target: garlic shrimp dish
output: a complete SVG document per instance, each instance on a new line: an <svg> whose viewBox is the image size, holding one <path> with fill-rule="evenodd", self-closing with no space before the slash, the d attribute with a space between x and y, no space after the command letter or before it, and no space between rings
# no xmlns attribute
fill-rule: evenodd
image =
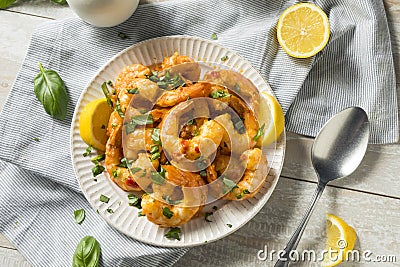
<svg viewBox="0 0 400 267"><path fill-rule="evenodd" d="M124 68L109 87L111 92L108 97L114 108L107 127L107 140L105 156L105 167L112 181L123 190L131 193L141 200L140 215L146 217L149 221L162 227L174 227L182 225L199 216L204 216L204 207L218 201L241 201L254 197L264 185L269 171L266 151L262 142L266 127L260 115L263 111L260 103L261 95L253 84L241 74L227 69L204 71L200 63L188 57L176 53L164 59L162 63L145 66L141 64L133 64Z"/></svg>

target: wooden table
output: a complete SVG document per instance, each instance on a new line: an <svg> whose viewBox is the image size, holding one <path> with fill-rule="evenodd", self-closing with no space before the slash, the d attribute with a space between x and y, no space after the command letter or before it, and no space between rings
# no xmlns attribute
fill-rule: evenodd
<svg viewBox="0 0 400 267"><path fill-rule="evenodd" d="M399 266L400 260L400 144L389 145L369 145L367 154L360 167L351 177L329 185L321 200L300 244L299 249L323 249L325 240L325 213L332 213L341 217L356 229L358 236L356 247L362 253L368 250L372 252L372 257L379 255L396 256L397 263L372 263L364 262L343 264L347 266ZM178 261L177 266L263 266L271 264L257 259L257 252L267 244L269 249L281 249L295 229L316 185L316 176L310 163L310 150L312 139L294 134L288 132L286 157L281 178L269 202L256 217L236 233L217 242L194 248ZM74 16L71 10L66 6L60 6L47 0L27 0L18 2L7 10L0 10L0 107L2 107L24 58L32 34L38 25L46 21ZM400 96L400 0L384 0L388 17L397 78L397 89ZM31 266L7 239L0 235L0 266ZM299 265L319 266L305 263Z"/></svg>

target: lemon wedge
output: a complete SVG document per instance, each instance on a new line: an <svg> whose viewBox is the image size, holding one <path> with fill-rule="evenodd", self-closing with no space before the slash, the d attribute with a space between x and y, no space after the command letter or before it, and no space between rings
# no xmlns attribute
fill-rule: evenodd
<svg viewBox="0 0 400 267"><path fill-rule="evenodd" d="M80 116L79 123L80 135L84 142L88 144L101 151L105 151L105 147L107 140L106 129L107 131L107 125L112 111L107 102L106 98L102 98L93 101L87 104L84 108Z"/></svg>
<svg viewBox="0 0 400 267"><path fill-rule="evenodd" d="M330 26L328 17L321 8L313 4L307 3L299 3L301 4L296 4L286 9L280 16L277 27L277 38L282 48L291 56L298 58L308 58L318 53L325 47L328 42L330 34Z"/></svg>
<svg viewBox="0 0 400 267"><path fill-rule="evenodd" d="M343 262L347 256L347 252L353 249L357 238L355 230L344 221L340 218L336 216L331 214L327 214L327 223L326 227L327 233L327 240L326 249L328 252L324 254L324 260L321 266L325 267L332 266L336 266Z"/></svg>
<svg viewBox="0 0 400 267"><path fill-rule="evenodd" d="M260 125L264 125L264 135L259 140L263 146L267 146L277 140L284 130L285 122L284 115L281 107L279 103L276 98L272 95L265 92L261 92L260 105L259 116L258 118Z"/></svg>

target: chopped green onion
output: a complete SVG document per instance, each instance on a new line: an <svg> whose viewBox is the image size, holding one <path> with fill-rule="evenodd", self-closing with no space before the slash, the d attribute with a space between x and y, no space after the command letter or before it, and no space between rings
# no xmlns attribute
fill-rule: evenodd
<svg viewBox="0 0 400 267"><path fill-rule="evenodd" d="M133 167L131 168L130 169L130 170L132 174L133 175L138 172L142 170L141 168L137 167Z"/></svg>
<svg viewBox="0 0 400 267"><path fill-rule="evenodd" d="M154 143L154 144L161 145L160 134L160 129L156 128L154 128L153 131L152 135L152 139Z"/></svg>
<svg viewBox="0 0 400 267"><path fill-rule="evenodd" d="M159 146L157 145L152 145L150 151L151 154L153 154L157 152L159 152Z"/></svg>
<svg viewBox="0 0 400 267"><path fill-rule="evenodd" d="M84 153L83 152L83 157L86 157L92 152L93 148L90 144L86 149Z"/></svg>
<svg viewBox="0 0 400 267"><path fill-rule="evenodd" d="M105 81L101 86L104 96L105 95L108 105L112 108L113 108L113 104L110 97L110 93L108 89L107 84Z"/></svg>
<svg viewBox="0 0 400 267"><path fill-rule="evenodd" d="M265 125L264 123L258 130L257 134L253 138L254 141L258 141L260 137L264 135L264 131Z"/></svg>
<svg viewBox="0 0 400 267"><path fill-rule="evenodd" d="M108 208L107 211L108 213L113 214L114 212L112 209Z"/></svg>
<svg viewBox="0 0 400 267"><path fill-rule="evenodd" d="M96 165L96 166L92 168L92 172L94 178L95 177L101 174L106 169L101 165Z"/></svg>
<svg viewBox="0 0 400 267"><path fill-rule="evenodd" d="M110 198L102 194L100 196L100 201L106 203L108 203L110 199Z"/></svg>
<svg viewBox="0 0 400 267"><path fill-rule="evenodd" d="M181 203L183 201L181 200L172 200L171 201L170 196L163 196L163 198L168 204L173 205L177 205Z"/></svg>
<svg viewBox="0 0 400 267"><path fill-rule="evenodd" d="M112 174L114 178L115 178L119 177L120 171L119 169L116 169L112 171Z"/></svg>

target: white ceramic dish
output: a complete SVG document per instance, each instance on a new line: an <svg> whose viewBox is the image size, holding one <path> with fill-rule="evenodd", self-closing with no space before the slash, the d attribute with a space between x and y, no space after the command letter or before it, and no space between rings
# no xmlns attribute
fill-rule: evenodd
<svg viewBox="0 0 400 267"><path fill-rule="evenodd" d="M265 91L273 94L269 86L255 69L245 59L215 42L195 37L185 36L172 36L153 39L136 44L119 53L101 68L82 93L77 104L71 126L71 157L76 176L84 194L93 208L112 226L129 236L146 243L166 247L185 247L199 245L217 240L230 234L237 230L255 216L268 200L277 183L281 170L284 158L285 146L285 133L282 134L281 138L267 149L268 159L270 170L266 181L263 187L255 197L247 200L215 204L219 207L212 217L213 222L206 222L203 216L196 217L182 227L181 241L168 239L163 236L168 230L157 226L150 222L144 217L138 217L138 209L127 204L127 193L123 191L110 180L106 172L96 177L98 182L94 181L91 171L93 167L89 157L82 156L87 146L80 137L79 130L79 117L86 104L93 100L104 97L101 90L101 83L110 80L114 81L119 72L126 66L135 63L141 63L145 65L150 65L161 61L166 56L170 56L174 52L194 58L196 61L211 62L224 65L243 74L247 78L261 91ZM99 198L101 194L111 197L109 203L100 202ZM220 58L227 55L230 57L227 61L222 62ZM108 208L114 209L113 215L107 212ZM227 227L229 223L233 227Z"/></svg>

